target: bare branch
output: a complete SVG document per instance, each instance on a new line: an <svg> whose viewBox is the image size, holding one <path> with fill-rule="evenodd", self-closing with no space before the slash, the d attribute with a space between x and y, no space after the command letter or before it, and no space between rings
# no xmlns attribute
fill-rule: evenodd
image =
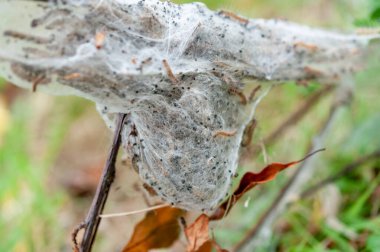
<svg viewBox="0 0 380 252"><path fill-rule="evenodd" d="M320 99L324 97L333 90L334 86L327 86L316 92L308 99L293 112L290 116L286 118L284 122L280 124L280 126L271 132L262 142L266 145L271 145L279 136L283 134L283 132L293 125L297 124L304 116L308 114L308 113L320 100Z"/></svg>
<svg viewBox="0 0 380 252"><path fill-rule="evenodd" d="M76 235L80 229L84 228L85 230L84 236L80 245L80 252L87 252L91 251L101 219L100 215L101 215L108 197L109 191L113 182L115 175L115 165L116 159L120 145L121 141L121 134L126 115L121 113L118 120L117 127L115 130L114 137L111 149L104 169L93 200L91 207L86 218L85 222L81 224L74 230L73 235L73 240L76 247L78 246L76 239Z"/></svg>

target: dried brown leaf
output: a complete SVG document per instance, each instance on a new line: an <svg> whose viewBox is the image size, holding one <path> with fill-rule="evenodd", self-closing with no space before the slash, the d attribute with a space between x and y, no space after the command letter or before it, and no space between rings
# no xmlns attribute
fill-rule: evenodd
<svg viewBox="0 0 380 252"><path fill-rule="evenodd" d="M185 234L188 240L187 252L197 252L202 246L203 245L210 240L209 231L209 218L206 214L202 214L189 226L185 229ZM201 250L204 251L209 251L207 250Z"/></svg>
<svg viewBox="0 0 380 252"><path fill-rule="evenodd" d="M187 252L211 252L214 247L217 252L229 252L222 248L217 244L215 240L210 239L209 232L209 218L206 214L202 214L187 228L185 229L185 233L188 240Z"/></svg>
<svg viewBox="0 0 380 252"><path fill-rule="evenodd" d="M166 248L170 247L178 238L180 233L180 226L178 220L180 216L185 215L183 210L171 207L165 207L160 209L153 211L148 212L143 220L138 223L135 227L134 232L128 244L124 247L123 252L145 252L151 250L151 249Z"/></svg>
<svg viewBox="0 0 380 252"><path fill-rule="evenodd" d="M257 173L248 172L244 174L237 189L234 191L233 195L229 198L214 212L210 218L210 220L218 220L224 217L231 209L235 204L246 192L254 187L259 184L265 183L272 180L276 177L278 173L290 167L303 161L316 153L324 150L325 149L320 149L309 154L300 160L287 163L283 164L284 163L274 163L270 164L264 168L261 172Z"/></svg>

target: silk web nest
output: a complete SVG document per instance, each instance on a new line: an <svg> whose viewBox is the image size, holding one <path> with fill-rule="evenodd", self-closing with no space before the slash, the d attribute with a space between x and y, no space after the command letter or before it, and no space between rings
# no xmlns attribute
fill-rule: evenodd
<svg viewBox="0 0 380 252"><path fill-rule="evenodd" d="M246 77L275 82L290 80L317 80L327 82L350 78L356 68L365 45L371 38L352 35L343 35L317 30L283 21L273 20L248 20L227 12L212 12L200 3L177 5L167 2L147 0L119 0L99 1L90 0L86 1L67 1L43 3L34 1L0 2L0 9L10 14L19 7L17 17L8 17L0 26L3 35L0 39L0 75L12 82L23 87L38 89L57 94L74 94L93 100L109 126L114 127L115 113L127 113L128 118L123 136L125 147L135 168L144 182L149 186L165 201L182 208L192 210L212 210L227 196L238 165L238 154L244 130L253 117L255 108L261 98L251 101L242 95L242 79Z"/></svg>

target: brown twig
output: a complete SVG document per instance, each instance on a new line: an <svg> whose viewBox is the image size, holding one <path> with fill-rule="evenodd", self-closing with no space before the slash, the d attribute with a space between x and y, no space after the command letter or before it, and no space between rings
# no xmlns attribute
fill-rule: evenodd
<svg viewBox="0 0 380 252"><path fill-rule="evenodd" d="M245 236L235 247L232 251L242 251L248 248L251 250L256 246L259 239L262 241L262 235L271 228L273 223L281 213L283 213L290 202L299 195L300 188L306 183L313 174L315 169L314 162L315 158L311 158L304 161L280 192L272 203L260 218L253 228L248 231ZM329 114L322 126L318 134L314 139L307 151L308 153L322 147L322 144L336 118L340 107L348 103L344 99L350 99L349 95L341 95L351 92L348 87L347 89L341 87L340 92L337 92L336 97L338 100L333 103Z"/></svg>
<svg viewBox="0 0 380 252"><path fill-rule="evenodd" d="M108 197L109 191L114 179L115 175L115 165L117 156L121 141L121 133L126 116L126 114L120 114L116 129L114 134L114 138L108 158L99 183L90 209L86 218L85 222L75 229L73 233L74 246L76 242L76 235L80 229L85 228L84 236L80 245L80 252L90 252L95 239L99 224L101 219L99 216L102 212L104 208L106 201Z"/></svg>
<svg viewBox="0 0 380 252"><path fill-rule="evenodd" d="M4 31L3 36L6 36L16 38L22 40L35 42L37 44L46 44L51 43L52 39L53 38L45 38L27 34L15 31L7 30L8 31Z"/></svg>
<svg viewBox="0 0 380 252"><path fill-rule="evenodd" d="M292 126L296 124L303 119L314 106L318 104L318 102L335 88L335 86L329 85L316 92L289 116L285 120L282 124L275 129L266 137L261 141L264 146L272 145ZM253 146L245 145L246 148L243 153L242 157L251 157L256 155L260 153L262 147L258 145L251 145ZM254 93L261 87L258 86L253 93Z"/></svg>
<svg viewBox="0 0 380 252"><path fill-rule="evenodd" d="M301 120L318 102L322 98L327 94L334 89L334 86L327 86L316 92L301 106L296 110L277 128L270 133L263 141L265 145L269 145L274 143L276 139L277 139L291 126L295 124Z"/></svg>
<svg viewBox="0 0 380 252"><path fill-rule="evenodd" d="M323 187L345 176L350 173L354 170L362 165L367 162L380 158L380 150L377 150L372 153L368 155L361 157L353 162L347 165L338 172L332 176L328 177L314 185L309 188L303 192L302 192L300 196L301 198L305 198L310 196L319 190Z"/></svg>

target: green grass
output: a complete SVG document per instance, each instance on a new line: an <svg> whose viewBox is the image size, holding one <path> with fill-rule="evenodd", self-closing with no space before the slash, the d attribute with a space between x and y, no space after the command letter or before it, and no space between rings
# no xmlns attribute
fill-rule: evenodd
<svg viewBox="0 0 380 252"><path fill-rule="evenodd" d="M24 248L34 250L38 248L46 248L46 245L50 242L54 243L59 236L59 228L54 224L56 221L56 217L63 199L58 191L50 195L46 187L46 182L49 166L45 164L35 162L28 152L28 144L31 140L28 131L28 122L31 118L32 113L26 103L18 102L13 108L11 129L6 135L0 150L0 161L2 169L2 177L0 185L0 198L2 203L0 225L0 233L1 237L9 237L0 244L0 251L11 251ZM50 234L49 242L43 234ZM32 237L34 233L37 237Z"/></svg>
<svg viewBox="0 0 380 252"><path fill-rule="evenodd" d="M83 110L79 104L83 103L77 99L70 99L71 103L60 98L52 110L52 114L49 120L49 126L46 130L46 151L42 157L36 157L30 154L34 152L31 148L37 147L33 143L33 132L30 128L35 113L31 109L28 99L24 100L20 99L12 106L11 128L6 134L0 147L0 163L1 167L0 188L0 200L1 204L0 211L0 236L4 238L0 244L0 251L50 251L57 250L57 245L65 243L61 226L57 224L61 209L68 199L61 189L49 181L50 170L60 150L68 126ZM63 110L65 111L57 116L53 114Z"/></svg>

